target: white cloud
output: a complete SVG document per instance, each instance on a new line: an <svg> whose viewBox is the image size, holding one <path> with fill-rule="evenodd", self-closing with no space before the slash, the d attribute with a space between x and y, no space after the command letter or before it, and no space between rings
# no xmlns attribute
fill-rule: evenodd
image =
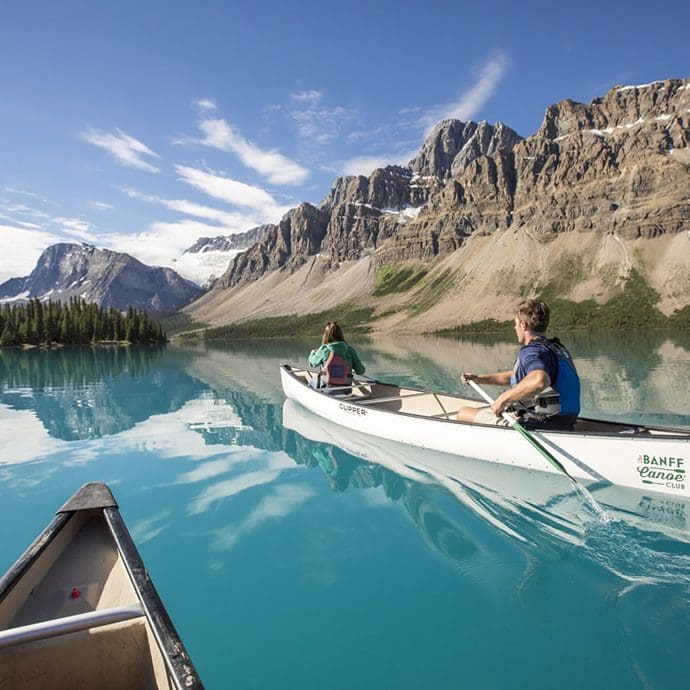
<svg viewBox="0 0 690 690"><path fill-rule="evenodd" d="M306 141L322 145L328 144L340 136L345 125L357 118L357 111L340 106L327 106L323 104L323 94L316 90L307 90L290 94L290 103L285 109L288 116L295 123L299 136Z"/></svg>
<svg viewBox="0 0 690 690"><path fill-rule="evenodd" d="M291 206L280 206L275 199L263 189L253 186L213 173L182 165L176 165L176 170L179 176L179 180L184 182L208 195L234 205L253 209L259 212L263 218L263 222L277 222L280 218Z"/></svg>
<svg viewBox="0 0 690 690"><path fill-rule="evenodd" d="M21 228L25 228L35 230L40 230L41 226L37 224L32 222L19 220L10 216L4 214L0 214L0 219L11 222L15 226L20 226Z"/></svg>
<svg viewBox="0 0 690 690"><path fill-rule="evenodd" d="M282 472L296 470L295 464L285 452L279 451L266 455L265 461L266 467L250 472L244 472L237 476L217 482L206 488L189 503L187 510L188 515L196 515L206 512L215 505L246 491L259 486L270 484L280 477Z"/></svg>
<svg viewBox="0 0 690 690"><path fill-rule="evenodd" d="M339 165L337 170L338 174L351 175L362 175L369 176L375 169L385 167L391 165L398 165L405 166L413 158L417 155L417 149L401 152L397 151L377 156L367 156L355 157L344 161Z"/></svg>
<svg viewBox="0 0 690 690"><path fill-rule="evenodd" d="M0 201L0 208L7 213L19 216L33 220L47 220L51 218L50 214L34 209L23 204L4 203Z"/></svg>
<svg viewBox="0 0 690 690"><path fill-rule="evenodd" d="M239 233L261 224L260 215L253 213L230 212L181 199L166 199L152 195L147 195L130 188L121 188L123 192L131 198L151 203L159 204L169 209L183 214L217 222L218 226L214 234L232 234Z"/></svg>
<svg viewBox="0 0 690 690"><path fill-rule="evenodd" d="M150 517L140 520L132 525L131 530L132 535L137 544L142 544L156 537L170 526L172 511L166 508Z"/></svg>
<svg viewBox="0 0 690 690"><path fill-rule="evenodd" d="M317 105L322 100L322 92L315 90L305 90L290 94L290 100L294 103L307 105L313 107Z"/></svg>
<svg viewBox="0 0 690 690"><path fill-rule="evenodd" d="M272 519L281 519L296 511L314 495L314 491L309 487L298 484L277 485L269 494L263 497L257 506L237 525L230 525L216 532L216 537L210 548L223 551L231 551L241 538L255 531L268 521Z"/></svg>
<svg viewBox="0 0 690 690"><path fill-rule="evenodd" d="M59 439L51 438L44 426L32 410L16 410L4 404L0 404L0 467L4 464L17 464L27 462L35 462L59 453L65 449L68 443Z"/></svg>
<svg viewBox="0 0 690 690"><path fill-rule="evenodd" d="M46 200L38 194L34 192L20 189L9 186L4 186L3 191L8 194L14 195L27 196L33 198L38 199L45 202Z"/></svg>
<svg viewBox="0 0 690 690"><path fill-rule="evenodd" d="M61 217L57 217L51 220L61 228L63 232L73 238L90 243L93 243L97 241L96 235L92 232L90 224L86 221L82 219L67 218Z"/></svg>
<svg viewBox="0 0 690 690"><path fill-rule="evenodd" d="M224 151L235 153L246 166L256 171L273 184L300 185L308 178L309 174L308 170L275 150L263 150L244 138L238 131L221 118L206 118L199 123L199 127L205 137L197 143Z"/></svg>
<svg viewBox="0 0 690 690"><path fill-rule="evenodd" d="M176 269L176 259L201 236L213 237L224 233L217 225L210 225L190 219L184 219L177 221L152 223L146 230L133 234L112 233L101 236L99 244L115 251L129 254L145 264L153 266L164 266Z"/></svg>
<svg viewBox="0 0 690 690"><path fill-rule="evenodd" d="M144 156L159 158L161 157L140 141L118 129L115 134L105 132L93 129L89 129L79 135L83 140L107 151L117 162L124 166L155 173L159 172L159 169L144 159Z"/></svg>
<svg viewBox="0 0 690 690"><path fill-rule="evenodd" d="M215 102L211 99L199 99L195 101L196 106L202 111L213 111L217 110L217 106Z"/></svg>
<svg viewBox="0 0 690 690"><path fill-rule="evenodd" d="M342 165L342 174L347 175L360 175L369 176L373 170L393 164L390 156L360 156L344 161Z"/></svg>
<svg viewBox="0 0 690 690"><path fill-rule="evenodd" d="M3 259L0 263L0 283L12 277L25 277L33 270L40 255L47 247L62 240L60 236L45 231L5 225L0 225L0 255Z"/></svg>
<svg viewBox="0 0 690 690"><path fill-rule="evenodd" d="M422 116L420 120L424 127L427 135L439 121L446 119L454 119L467 120L473 118L493 95L511 64L510 58L504 52L498 52L483 64L479 69L476 81L454 102L430 109Z"/></svg>
<svg viewBox="0 0 690 690"><path fill-rule="evenodd" d="M114 207L108 203L96 201L89 202L89 206L94 209L100 211L110 210Z"/></svg>
<svg viewBox="0 0 690 690"><path fill-rule="evenodd" d="M472 119L495 92L511 64L510 57L499 51L478 68L475 81L454 102L431 108L424 111L417 106L405 108L399 111L399 118L394 126L365 130L354 131L344 137L349 141L376 141L379 146L387 141L390 145L390 152L376 155L369 155L354 157L331 167L336 174L359 175L370 175L374 169L391 165L405 165L418 154L418 147L410 148L413 142L407 133L403 142L401 132L418 131L422 126L425 138L438 122L445 119L456 118L462 120ZM304 104L304 113L308 112L317 105L320 98L319 92L303 92L296 94L298 102ZM404 147L409 150L400 151Z"/></svg>
<svg viewBox="0 0 690 690"><path fill-rule="evenodd" d="M182 254L200 237L212 237L236 234L281 217L288 207L279 207L271 197L265 207L226 211L182 199L166 199L129 188L121 188L122 192L133 199L159 205L189 217L151 223L147 228L134 234L116 233L101 234L99 243L114 250L130 254L148 265L169 267L198 284L202 284L212 275L219 275L226 269L230 259L236 252L205 252L201 254ZM196 182L200 185L210 182L203 177ZM222 182L228 178L219 178Z"/></svg>
<svg viewBox="0 0 690 690"><path fill-rule="evenodd" d="M96 243L97 237L91 224L84 219L58 216L53 216L43 211L31 208L23 204L9 204L0 202L0 219L7 221L0 225L0 283L11 277L24 277L33 270L40 255L48 246L60 242L81 242Z"/></svg>

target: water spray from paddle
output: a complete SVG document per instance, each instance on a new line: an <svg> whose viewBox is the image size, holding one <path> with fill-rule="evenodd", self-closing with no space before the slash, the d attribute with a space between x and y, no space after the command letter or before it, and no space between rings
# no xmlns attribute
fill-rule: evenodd
<svg viewBox="0 0 690 690"><path fill-rule="evenodd" d="M534 437L516 418L503 411L502 416L509 426L516 430L553 466L569 478L582 498L587 502L601 521L605 523L610 522L610 517L589 491L578 481L572 477L561 462ZM495 402L476 382L470 379L468 383L483 399L491 405Z"/></svg>

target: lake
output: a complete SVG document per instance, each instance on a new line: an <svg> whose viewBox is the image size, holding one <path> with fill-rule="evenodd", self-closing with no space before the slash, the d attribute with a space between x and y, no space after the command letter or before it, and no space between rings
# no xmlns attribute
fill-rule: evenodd
<svg viewBox="0 0 690 690"><path fill-rule="evenodd" d="M273 341L188 346L0 351L0 572L5 572L75 489L91 480L109 484L154 581L207 688L377 688L434 688L687 689L690 639L690 502L648 492L607 488L593 492L612 518L602 522L564 477L530 472L349 435L284 400L277 371L279 362L303 364L314 341ZM566 338L583 379L583 414L689 428L690 346L687 334ZM354 341L370 375L416 386L469 394L457 378L460 370L481 372L512 367L517 344L483 339L460 341L418 336ZM411 471L408 460L418 453L436 472Z"/></svg>

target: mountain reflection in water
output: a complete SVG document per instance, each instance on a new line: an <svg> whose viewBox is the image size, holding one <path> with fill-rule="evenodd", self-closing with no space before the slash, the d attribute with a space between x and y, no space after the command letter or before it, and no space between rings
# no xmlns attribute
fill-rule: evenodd
<svg viewBox="0 0 690 690"><path fill-rule="evenodd" d="M206 386L184 372L183 364L187 358L184 351L166 352L165 346L146 346L114 347L68 347L56 349L0 349L0 402L13 410L31 410L44 425L50 436L67 441L91 439L117 434L156 414L172 412L201 394Z"/></svg>

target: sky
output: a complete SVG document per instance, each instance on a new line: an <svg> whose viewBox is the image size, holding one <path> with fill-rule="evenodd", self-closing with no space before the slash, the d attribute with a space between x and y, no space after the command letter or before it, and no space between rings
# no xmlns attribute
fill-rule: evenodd
<svg viewBox="0 0 690 690"><path fill-rule="evenodd" d="M30 273L43 249L56 242L80 242L127 253L150 265L169 265L200 237L234 234L273 221L303 201L319 204L339 175L370 173L376 167L410 161L436 122L448 118L505 123L524 137L536 132L549 105L566 98L586 103L615 87L690 76L690 3L673 0L659 6L628 2L591 3L434 1L266 2L143 0L133 2L4 0L0 6L0 281Z"/></svg>

